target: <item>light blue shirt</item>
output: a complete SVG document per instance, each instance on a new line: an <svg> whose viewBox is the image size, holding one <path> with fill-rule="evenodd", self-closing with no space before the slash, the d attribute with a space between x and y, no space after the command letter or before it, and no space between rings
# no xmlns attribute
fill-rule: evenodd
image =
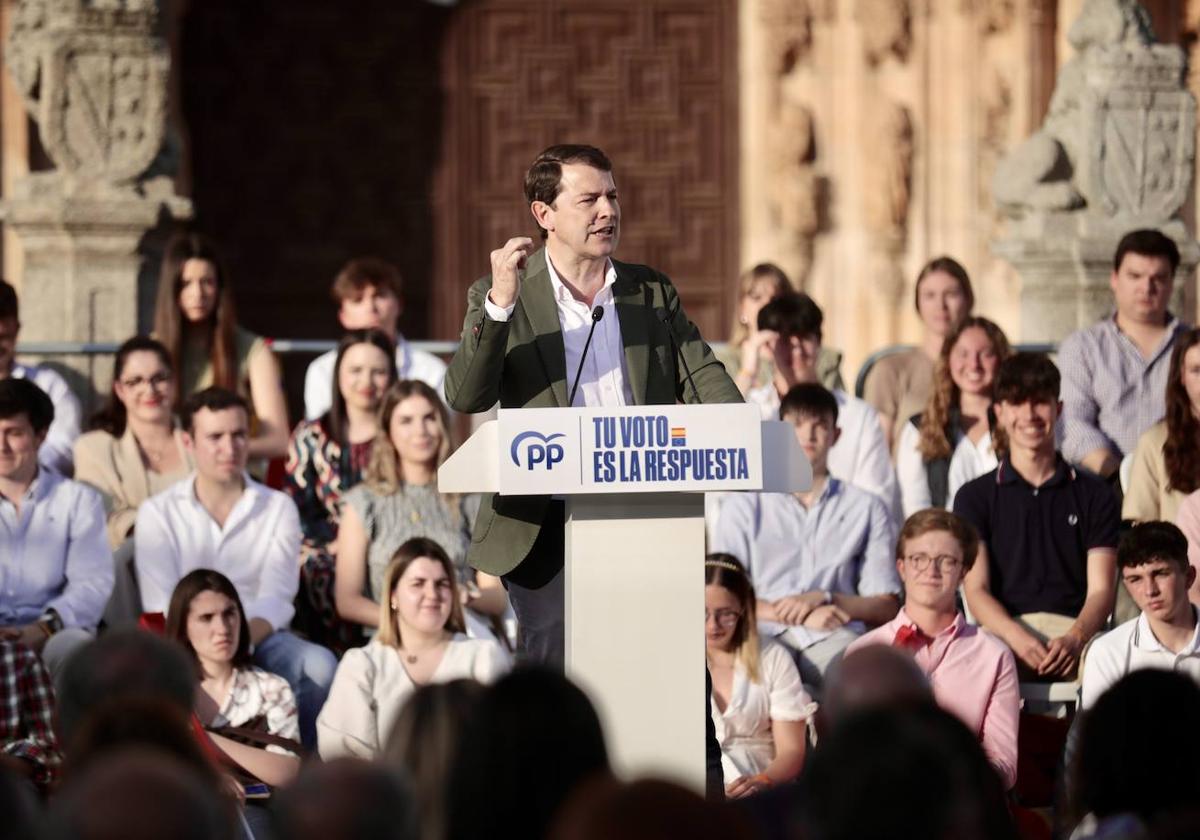
<svg viewBox="0 0 1200 840"><path fill-rule="evenodd" d="M20 510L8 499L0 496L0 626L24 625L35 621L50 607L56 611L66 627L96 627L114 586L113 562L106 531L106 518L101 495L91 488L42 467L21 500Z"/></svg>
<svg viewBox="0 0 1200 840"><path fill-rule="evenodd" d="M746 566L759 599L772 600L817 589L867 597L901 592L901 584L894 564L895 529L884 503L874 495L831 477L818 499L807 510L791 493L734 493L723 503L711 550L731 554ZM787 644L803 649L828 636L830 632L761 621L759 631L768 636L787 635ZM860 634L865 629L861 622L852 622L845 627Z"/></svg>

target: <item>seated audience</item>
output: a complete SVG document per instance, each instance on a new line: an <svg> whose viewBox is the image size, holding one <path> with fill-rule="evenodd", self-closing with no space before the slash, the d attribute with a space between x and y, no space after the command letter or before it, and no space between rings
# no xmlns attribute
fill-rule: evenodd
<svg viewBox="0 0 1200 840"><path fill-rule="evenodd" d="M1122 505L1122 518L1134 521L1174 521L1180 504L1185 497L1200 488L1200 328L1180 333L1170 358L1165 393L1165 418L1150 427L1139 439L1131 461L1128 483Z"/></svg>
<svg viewBox="0 0 1200 840"><path fill-rule="evenodd" d="M1179 672L1200 683L1200 642L1196 609L1188 599L1188 592L1197 575L1187 558L1187 540L1176 526L1168 522L1152 521L1136 525L1122 537L1118 550L1117 567L1124 585L1141 611L1139 616L1097 637L1089 649L1082 677L1081 708L1091 708L1106 690L1127 673L1146 667Z"/></svg>
<svg viewBox="0 0 1200 840"><path fill-rule="evenodd" d="M1153 668L1132 671L1101 695L1082 720L1079 748L1073 757L1073 784L1068 792L1070 817L1082 821L1071 836L1072 840L1105 840L1148 836L1145 830L1171 817L1194 810L1200 798L1200 771L1194 758L1200 751L1200 688L1187 676ZM1151 725L1155 734L1149 736L1139 723Z"/></svg>
<svg viewBox="0 0 1200 840"><path fill-rule="evenodd" d="M1133 452L1140 436L1163 417L1170 352L1176 339L1187 328L1167 310L1180 257L1178 248L1170 238L1155 230L1137 230L1123 236L1117 247L1110 281L1116 311L1099 322L1069 335L1061 344L1056 358L1063 373L1063 457L1106 479L1114 475L1126 454Z"/></svg>
<svg viewBox="0 0 1200 840"><path fill-rule="evenodd" d="M394 348L395 369L398 379L415 379L425 382L440 396L447 365L434 355L412 347L398 329L398 321L403 310L402 281L397 267L383 260L367 257L352 259L340 270L331 287L331 294L338 307L338 321L346 331L371 330L383 331ZM310 420L321 418L332 406L337 351L329 351L316 358L306 370L304 393L306 418Z"/></svg>
<svg viewBox="0 0 1200 840"><path fill-rule="evenodd" d="M979 738L988 757L1008 790L1015 784L1017 772L1017 742L1020 701L1014 656L1002 642L968 623L956 604L959 586L976 559L979 540L972 527L954 514L938 509L928 509L912 515L902 527L896 549L896 566L904 584L905 602L896 618L852 643L847 652L870 645L887 645L911 652L918 666L928 677L938 704L958 716Z"/></svg>
<svg viewBox="0 0 1200 840"><path fill-rule="evenodd" d="M197 233L180 233L167 243L161 271L155 310L154 336L169 349L173 361L176 407L194 393L213 386L236 392L248 400L251 413L248 455L254 461L285 456L289 429L280 364L264 339L238 326L231 279L211 241Z"/></svg>
<svg viewBox="0 0 1200 840"><path fill-rule="evenodd" d="M811 840L883 840L887 838L968 838L975 840L1014 840L1018 836L1002 786L974 734L954 714L930 704L918 703L867 708L845 716L820 742L804 775L803 828L796 836Z"/></svg>
<svg viewBox="0 0 1200 840"><path fill-rule="evenodd" d="M774 334L768 343L774 353L775 367L773 381L746 394L746 401L759 405L764 420L777 417L784 396L797 384L813 384L817 382L815 363L821 346L823 314L811 298L803 294L789 294L764 305L758 316L758 327ZM888 448L876 413L868 404L839 390L831 391L837 403L841 434L829 453L830 470L842 480L879 497L891 513L898 513L896 479Z"/></svg>
<svg viewBox="0 0 1200 840"><path fill-rule="evenodd" d="M810 490L793 494L771 493L732 494L724 503L711 549L741 558L757 593L757 616L762 634L786 644L796 652L804 684L818 690L827 668L866 626L884 624L896 615L900 585L892 558L894 526L881 500L838 477L827 460L843 429L839 425L839 400L818 384L801 384L789 391L780 405L780 418L794 425L798 441L812 465L813 481ZM879 436L877 425L870 429Z"/></svg>
<svg viewBox="0 0 1200 840"><path fill-rule="evenodd" d="M133 532L139 504L185 477L194 466L173 417L174 397L170 355L159 341L139 336L125 341L116 352L111 393L108 403L93 419L89 430L75 444L75 479L99 490L106 506L108 542L114 553L115 586L104 616L106 627L135 623L142 610L133 567Z"/></svg>
<svg viewBox="0 0 1200 840"><path fill-rule="evenodd" d="M921 269L915 284L915 307L922 325L922 339L917 347L881 358L871 369L865 382L864 399L878 412L889 446L894 448L910 418L925 409L934 392L935 366L941 357L945 340L971 312L974 302L973 291L967 270L953 258L942 256L932 260Z"/></svg>
<svg viewBox="0 0 1200 840"><path fill-rule="evenodd" d="M208 569L197 569L184 576L173 592L166 619L165 636L179 642L192 656L198 677L194 713L227 764L247 783L261 782L276 788L289 782L299 769L298 719L294 695L285 680L251 665L249 629L238 593L226 576ZM249 731L270 736L261 740L245 733Z"/></svg>
<svg viewBox="0 0 1200 840"><path fill-rule="evenodd" d="M1102 628L1112 610L1115 597L1114 564L1119 515L1114 493L1106 483L1071 467L1055 450L1055 426L1061 409L1059 373L1052 362L1042 354L1018 353L1001 364L996 381L994 411L1010 448L996 469L962 486L955 500L954 511L974 526L981 539L978 560L963 579L966 602L975 620L1006 643L1029 674L1041 678L1074 680L1083 646Z"/></svg>
<svg viewBox="0 0 1200 840"><path fill-rule="evenodd" d="M33 651L17 641L0 640L0 756L8 760L7 765L17 770L32 782L38 792L44 796L49 793L57 780L62 761L62 756L56 731L54 693L46 667ZM5 764L0 764L1 773Z"/></svg>
<svg viewBox="0 0 1200 840"><path fill-rule="evenodd" d="M1010 353L1007 339L998 326L984 318L968 317L947 337L935 370L933 392L923 412L912 417L901 427L896 447L896 469L905 517L930 507L949 509L958 490L963 484L995 468L997 464L996 447L993 440L992 388L997 367Z"/></svg>
<svg viewBox="0 0 1200 840"><path fill-rule="evenodd" d="M71 658L58 685L58 714L60 739L68 755L75 755L82 732L88 728L90 718L104 705L127 707L136 702L153 703L172 712L182 723L183 734L189 745L196 745L189 733L187 721L193 709L195 693L195 668L181 648L156 634L133 628L124 628L107 632L85 646L84 655Z"/></svg>
<svg viewBox="0 0 1200 840"><path fill-rule="evenodd" d="M393 726L383 753L384 762L405 772L411 786L420 825L419 840L440 840L444 837L448 815L446 811L447 791L452 764L468 723L478 710L485 690L482 684L470 679L457 679L449 682L418 687L401 709Z"/></svg>
<svg viewBox="0 0 1200 840"><path fill-rule="evenodd" d="M42 836L46 840L108 840L119 837L123 840L222 840L244 836L238 831L235 812L220 796L206 775L172 754L142 746L116 750L101 756L67 783L51 809Z"/></svg>
<svg viewBox="0 0 1200 840"><path fill-rule="evenodd" d="M71 478L73 472L72 447L80 433L81 417L80 403L63 377L52 368L42 365L26 365L16 361L15 354L20 325L18 296L12 285L0 278L0 380L12 377L31 381L47 394L55 407L55 415L39 453L39 462L47 468Z"/></svg>
<svg viewBox="0 0 1200 840"><path fill-rule="evenodd" d="M478 709L463 733L447 790L449 825L445 840L477 840L482 837L545 838L553 819L571 794L583 784L610 773L608 754L599 718L587 695L559 672L543 668L518 668L487 689Z"/></svg>
<svg viewBox="0 0 1200 840"><path fill-rule="evenodd" d="M338 375L329 384L333 390L331 406L319 419L300 421L289 442L284 488L298 507L303 538L300 557L303 581L301 607L296 624L305 628L310 638L319 639L335 649L344 649L362 640L357 627L338 621L334 599L334 567L339 545L338 532L345 492L362 481L379 428L378 410L384 395L396 380L391 338L378 329L365 329L348 331L337 345L334 368Z"/></svg>
<svg viewBox="0 0 1200 840"><path fill-rule="evenodd" d="M324 760L344 755L373 759L381 754L404 702L421 685L467 677L489 683L509 667L507 654L494 640L466 638L455 568L443 549L435 541L416 537L402 544L383 575L378 633L365 647L347 650L339 666L328 698L318 720L319 751Z"/></svg>
<svg viewBox="0 0 1200 840"><path fill-rule="evenodd" d="M761 645L756 624L756 601L754 589L740 563L732 555L710 554L705 564L705 636L707 661L712 680L711 714L722 749L722 760L727 796L740 799L776 784L793 780L799 773L804 762L807 720L815 708L801 684L799 672L787 650L770 640Z"/></svg>
<svg viewBox="0 0 1200 840"><path fill-rule="evenodd" d="M504 614L508 599L499 578L468 568L465 560L471 540L471 529L479 503L479 497L441 494L436 487L437 470L451 452L447 410L430 386L415 380L401 380L387 392L380 407L378 433L364 480L345 495L339 534L335 590L338 613L343 619L371 628L379 622L379 604L384 601L383 575L400 545L414 537L427 537L443 547L454 563L458 580L466 592L468 630L474 635L491 635L484 620L475 616L494 617Z"/></svg>
<svg viewBox="0 0 1200 840"><path fill-rule="evenodd" d="M56 681L69 655L91 639L113 587L113 563L105 532L103 502L96 491L39 465L38 456L56 411L48 395L28 379L12 378L0 380L0 581L0 640L18 641L39 654Z"/></svg>
<svg viewBox="0 0 1200 840"><path fill-rule="evenodd" d="M245 608L255 664L286 679L298 701L301 738L307 747L315 743L315 718L323 703L337 663L331 651L298 638L288 631L299 581L298 565L300 530L296 508L287 496L253 481L245 472L248 453L248 407L238 394L212 387L188 397L181 415L185 444L197 467L192 475L142 504L137 514L135 534L135 563L144 609L165 614L171 595L180 580L193 569L208 568L221 572L232 581Z"/></svg>
<svg viewBox="0 0 1200 840"><path fill-rule="evenodd" d="M744 840L757 836L750 833L749 823L735 810L704 801L695 792L675 782L646 778L625 782L609 777L601 777L585 783L567 801L546 836L550 840L666 840L670 838L687 838L691 840Z"/></svg>
<svg viewBox="0 0 1200 840"><path fill-rule="evenodd" d="M774 355L770 344L774 334L770 331L757 329L757 314L766 303L793 291L791 281L780 267L772 263L760 263L745 271L739 279L739 298L728 343L716 354L743 394L770 383L774 376ZM816 364L818 381L831 390L845 390L840 370L842 355L840 351L821 346Z"/></svg>
<svg viewBox="0 0 1200 840"><path fill-rule="evenodd" d="M276 796L272 807L273 823L271 837L289 840L418 840L417 823L412 795L400 773L382 764L344 758L325 763L313 762L306 767L295 782Z"/></svg>

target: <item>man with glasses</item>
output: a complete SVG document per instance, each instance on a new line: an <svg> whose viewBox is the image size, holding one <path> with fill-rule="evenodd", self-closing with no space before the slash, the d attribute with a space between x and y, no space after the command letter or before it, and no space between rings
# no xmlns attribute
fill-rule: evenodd
<svg viewBox="0 0 1200 840"><path fill-rule="evenodd" d="M728 553L742 560L758 595L759 632L792 648L805 686L819 690L827 669L868 625L878 625L893 619L899 604L900 583L891 559L895 527L880 498L830 475L827 463L829 452L841 433L838 427L839 404L835 396L819 384L809 383L794 386L781 400L780 418L793 424L799 442L813 468L812 488L804 493L733 494L724 502L713 538L712 551Z"/></svg>
<svg viewBox="0 0 1200 840"><path fill-rule="evenodd" d="M1008 442L1008 451L996 469L962 486L955 499L953 511L973 525L980 536L979 560L964 577L964 595L974 619L1010 647L1030 679L1074 680L1084 645L1102 628L1113 608L1115 597L1115 560L1119 518L1116 497L1107 483L1070 466L1056 450L1055 428L1062 410L1059 371L1043 354L1019 353L1003 362L997 372L993 405L998 425Z"/></svg>
<svg viewBox="0 0 1200 840"><path fill-rule="evenodd" d="M20 327L18 298L14 286L0 279L0 380L11 378L30 380L49 396L55 408L54 419L39 449L39 463L69 478L73 473L73 445L80 434L81 416L80 404L63 377L52 369L44 366L30 366L18 362L14 356Z"/></svg>
<svg viewBox="0 0 1200 840"><path fill-rule="evenodd" d="M1020 702L1016 665L1013 655L1003 643L969 623L957 607L957 589L975 561L980 542L973 528L962 519L942 509L927 509L910 516L901 530L897 546L896 568L904 585L905 603L894 619L851 643L847 653L868 645L887 645L910 652L930 682L937 703L961 719L976 734L1007 790L1016 781L1018 720Z"/></svg>

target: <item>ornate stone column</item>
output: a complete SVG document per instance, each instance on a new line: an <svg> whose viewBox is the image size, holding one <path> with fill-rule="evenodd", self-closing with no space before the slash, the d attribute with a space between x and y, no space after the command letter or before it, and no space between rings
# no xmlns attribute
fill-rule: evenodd
<svg viewBox="0 0 1200 840"><path fill-rule="evenodd" d="M1183 285L1200 258L1200 249L1178 215L1190 191L1195 152L1196 105L1186 86L1184 52L1178 47L1156 44L1144 9L1135 0L1087 0L1067 36L1077 52L1060 70L1044 125L999 163L993 183L994 200L1010 218L1007 234L993 242L995 252L1009 261L1021 275L1021 338L1026 341L1055 341L1103 316L1112 307L1109 284L1112 254L1121 235L1136 228L1158 228L1177 242L1184 260L1177 275L1175 309L1183 302Z"/></svg>
<svg viewBox="0 0 1200 840"><path fill-rule="evenodd" d="M18 236L26 256L22 284L22 342L117 342L148 328L162 233L167 222L191 216L190 201L175 195L171 176L175 154L166 140L166 92L169 57L165 41L157 35L158 11L155 0L20 0L5 49L8 66L39 129L41 144L57 168L18 179L3 204L4 223ZM66 368L85 401L107 387L110 361L83 356L55 356L52 360Z"/></svg>

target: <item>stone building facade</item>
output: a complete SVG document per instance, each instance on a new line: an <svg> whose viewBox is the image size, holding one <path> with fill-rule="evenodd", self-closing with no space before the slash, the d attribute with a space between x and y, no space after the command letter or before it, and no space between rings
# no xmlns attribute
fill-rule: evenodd
<svg viewBox="0 0 1200 840"><path fill-rule="evenodd" d="M418 338L453 339L460 329L465 287L487 268L487 252L508 236L533 231L520 194L520 176L534 153L551 142L590 141L607 148L616 162L626 221L621 257L660 266L675 279L695 320L713 339L724 339L732 316L737 273L752 262L776 260L827 309L826 343L845 349L848 380L872 349L917 338L912 282L922 262L943 252L961 259L975 280L979 311L993 317L1015 338L1028 338L1022 324L1022 277L993 247L1009 230L990 188L998 164L1043 124L1059 70L1074 54L1066 35L1086 0L608 0L463 0L457 2L362 0L351 8L318 0L189 0L0 0L0 24L6 36L39 9L110 15L114 25L132 25L139 14L156 11L149 37L163 63L142 62L161 88L162 175L147 193L153 171L109 180L144 200L124 239L97 244L94 225L80 231L56 221L23 238L18 202L29 193L29 173L72 165L50 139L8 45L0 95L0 198L6 202L2 266L32 303L28 338L110 342L147 323L156 229L187 217L226 246L244 324L283 337L333 337L337 330L326 292L333 273L347 257L370 252L397 261L407 279L405 333ZM51 310L93 281L83 276L62 287L62 264L47 262L47 249L73 253L79 240L104 249L103 306L56 318ZM1196 93L1200 0L1144 0L1158 39L1188 51L1187 86ZM1195 236L1196 177L1179 212L1181 229ZM1189 291L1182 308L1193 317L1196 297Z"/></svg>

